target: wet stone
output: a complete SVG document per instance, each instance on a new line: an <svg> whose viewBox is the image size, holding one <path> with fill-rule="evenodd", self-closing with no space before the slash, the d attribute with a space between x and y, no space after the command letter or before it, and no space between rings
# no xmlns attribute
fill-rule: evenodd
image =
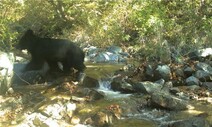
<svg viewBox="0 0 212 127"><path fill-rule="evenodd" d="M97 55L94 59L95 62L98 63L103 63L109 60L109 55L103 52L102 52L98 54Z"/></svg>
<svg viewBox="0 0 212 127"><path fill-rule="evenodd" d="M99 84L98 80L88 76L85 76L85 77L83 81L82 85L89 88L95 88L99 86Z"/></svg>
<svg viewBox="0 0 212 127"><path fill-rule="evenodd" d="M131 93L135 92L135 91L132 85L124 81L113 81L111 84L111 89L115 91L119 91L123 93Z"/></svg>
<svg viewBox="0 0 212 127"><path fill-rule="evenodd" d="M156 91L161 91L162 87L162 85L155 83L147 81L145 82L140 82L135 84L134 87L137 92L148 94L154 93Z"/></svg>
<svg viewBox="0 0 212 127"><path fill-rule="evenodd" d="M197 77L191 76L186 79L186 83L188 86L193 85L199 85L199 79L195 78Z"/></svg>
<svg viewBox="0 0 212 127"><path fill-rule="evenodd" d="M89 95L89 100L92 101L99 100L105 97L104 96L104 95L100 92L96 90L93 89L89 91L87 95L88 97Z"/></svg>
<svg viewBox="0 0 212 127"><path fill-rule="evenodd" d="M160 93L153 93L151 97L151 104L152 106L166 109L173 110L184 110L192 108L193 107L189 105L187 101L186 103L186 101L176 97L169 94L158 92Z"/></svg>

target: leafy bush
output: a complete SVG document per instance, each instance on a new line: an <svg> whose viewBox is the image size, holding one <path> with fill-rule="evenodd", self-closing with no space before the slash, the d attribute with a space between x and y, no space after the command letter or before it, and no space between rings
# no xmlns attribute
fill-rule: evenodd
<svg viewBox="0 0 212 127"><path fill-rule="evenodd" d="M3 51L7 51L11 50L13 46L12 46L15 42L17 34L18 34L16 30L15 30L18 25L16 22L19 19L19 14L22 14L21 13L21 3L20 3L16 1L15 2L12 0L2 0L4 1L0 1L0 30L1 28L0 35L0 50ZM18 14L16 13L20 13Z"/></svg>
<svg viewBox="0 0 212 127"><path fill-rule="evenodd" d="M21 0L4 0L0 2L0 9L2 13L0 15L0 25L1 29L0 36L1 41L0 44L2 49L11 49L13 44L22 34L25 30L31 28L40 36L46 37L63 38L68 38L76 42L85 42L102 47L110 45L116 45L133 46L141 50L138 51L148 58L149 57L161 57L165 54L169 54L169 47L173 46L185 53L196 47L204 47L211 46L212 33L211 28L212 22L211 9L212 3L207 0L203 1L196 0L176 1L159 0L155 1L144 0L140 1L129 0L123 1L119 0L115 1L114 0L108 1L103 0L95 1L73 0L34 0L36 1L28 0L25 1ZM165 47L168 51L163 50Z"/></svg>

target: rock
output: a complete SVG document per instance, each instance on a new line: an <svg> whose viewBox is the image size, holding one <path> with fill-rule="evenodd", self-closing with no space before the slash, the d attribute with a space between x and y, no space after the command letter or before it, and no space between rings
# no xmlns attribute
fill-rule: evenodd
<svg viewBox="0 0 212 127"><path fill-rule="evenodd" d="M174 88L170 88L170 93L174 95L175 95L180 92L179 88L177 87L172 87Z"/></svg>
<svg viewBox="0 0 212 127"><path fill-rule="evenodd" d="M102 52L98 54L97 55L94 59L95 62L98 63L102 63L106 62L113 63L117 63L119 60L120 59L118 54L114 54L110 52Z"/></svg>
<svg viewBox="0 0 212 127"><path fill-rule="evenodd" d="M87 56L92 58L96 56L99 51L99 49L98 48L94 46L90 46L90 47L84 49L86 53Z"/></svg>
<svg viewBox="0 0 212 127"><path fill-rule="evenodd" d="M190 59L193 60L202 60L200 59L212 56L212 48L204 48L206 49L201 49L194 51L190 53L189 54Z"/></svg>
<svg viewBox="0 0 212 127"><path fill-rule="evenodd" d="M179 77L183 77L181 78L185 77L184 70L181 68L177 68L175 71L176 76Z"/></svg>
<svg viewBox="0 0 212 127"><path fill-rule="evenodd" d="M113 80L111 84L111 89L115 91L119 91L123 93L134 93L135 91L132 85L128 83L125 81L121 81Z"/></svg>
<svg viewBox="0 0 212 127"><path fill-rule="evenodd" d="M153 78L154 74L154 70L152 66L150 65L146 65L148 66L144 69L146 69L145 73L147 77Z"/></svg>
<svg viewBox="0 0 212 127"><path fill-rule="evenodd" d="M192 76L188 77L186 80L186 84L189 85L199 85L200 82L199 81L196 77Z"/></svg>
<svg viewBox="0 0 212 127"><path fill-rule="evenodd" d="M91 126L96 127L107 127L111 126L111 124L121 118L122 111L120 106L119 105L114 103L115 104L107 105L110 103L108 103L105 108L101 109L101 107L96 110L95 109L95 113L85 120L83 123L91 124Z"/></svg>
<svg viewBox="0 0 212 127"><path fill-rule="evenodd" d="M212 81L212 67L209 65L205 63L200 62L195 65L195 66L197 70L195 74L196 77L202 81L205 81L203 82L208 81Z"/></svg>
<svg viewBox="0 0 212 127"><path fill-rule="evenodd" d="M182 86L186 83L185 82L184 78L181 78L177 79L173 79L172 82L174 87Z"/></svg>
<svg viewBox="0 0 212 127"><path fill-rule="evenodd" d="M161 79L156 81L154 82L161 85L164 85L165 84L165 80L164 79Z"/></svg>
<svg viewBox="0 0 212 127"><path fill-rule="evenodd" d="M71 96L71 99L70 99L72 102L76 102L81 103L87 101L87 98L83 97ZM85 91L82 92L81 90L80 93L84 94ZM85 93L85 95L86 95L86 94ZM71 115L72 115L72 114L71 113Z"/></svg>
<svg viewBox="0 0 212 127"><path fill-rule="evenodd" d="M66 110L65 105L64 107L62 103L54 103L56 104L49 105L45 107L44 112L46 115L52 118L57 119L62 119L64 114L66 113Z"/></svg>
<svg viewBox="0 0 212 127"><path fill-rule="evenodd" d="M88 88L82 88L78 89L78 94L82 96L84 97L82 97L72 96L71 99L72 101L77 102L78 102L93 101L102 99L103 97L104 99L104 93L100 92L102 91L97 91L96 89Z"/></svg>
<svg viewBox="0 0 212 127"><path fill-rule="evenodd" d="M160 127L210 127L210 126L207 120L203 117L192 117L187 119L181 120L179 120L171 122L167 122L161 125Z"/></svg>
<svg viewBox="0 0 212 127"><path fill-rule="evenodd" d="M108 62L110 62L115 63L119 61L119 55L110 53L109 52L105 52L109 55L109 59Z"/></svg>
<svg viewBox="0 0 212 127"><path fill-rule="evenodd" d="M143 82L140 82L135 84L134 87L135 90L140 93L151 94L155 92L156 91L161 91L162 87L162 85L155 83L147 81Z"/></svg>
<svg viewBox="0 0 212 127"><path fill-rule="evenodd" d="M13 75L13 67L14 59L15 59L12 53L8 54L0 51L0 95L2 95L6 94L6 93L10 87L11 86L11 82Z"/></svg>
<svg viewBox="0 0 212 127"><path fill-rule="evenodd" d="M112 115L108 115L107 113L101 111L97 113L91 118L93 122L93 124L97 127L107 127L111 124L113 120L113 116Z"/></svg>
<svg viewBox="0 0 212 127"><path fill-rule="evenodd" d="M153 107L157 107L166 109L171 110L184 110L192 108L194 107L192 107L185 101L172 95L160 92L156 92L152 94L151 97L151 104Z"/></svg>
<svg viewBox="0 0 212 127"><path fill-rule="evenodd" d="M199 80L203 82L208 81L212 81L212 75L208 73L205 71L201 70L197 70L195 73L195 77L199 79Z"/></svg>
<svg viewBox="0 0 212 127"><path fill-rule="evenodd" d="M13 70L15 73L14 77L13 75L12 84L15 85L28 85L37 84L44 83L45 81L45 77L49 69L48 65L47 64L46 62L40 70L35 70L23 72L22 71L26 65L28 63L16 63L14 64L14 68Z"/></svg>
<svg viewBox="0 0 212 127"><path fill-rule="evenodd" d="M66 120L70 120L72 119L69 119L73 117L73 113L76 109L77 107L75 103L68 102L64 103L61 101L56 101L58 102L54 102L54 104L50 104L43 107L42 112L46 116L49 118L51 118L55 120L60 120L64 118L68 119Z"/></svg>
<svg viewBox="0 0 212 127"><path fill-rule="evenodd" d="M119 54L125 57L129 57L130 56L129 53L125 52L120 52Z"/></svg>
<svg viewBox="0 0 212 127"><path fill-rule="evenodd" d="M85 76L84 80L83 81L82 85L89 88L95 88L99 86L99 81L98 80L88 76Z"/></svg>
<svg viewBox="0 0 212 127"><path fill-rule="evenodd" d="M191 67L185 67L184 70L184 74L188 77L192 75L194 71Z"/></svg>
<svg viewBox="0 0 212 127"><path fill-rule="evenodd" d="M202 86L208 88L206 89L212 90L212 82L204 82L203 81Z"/></svg>
<svg viewBox="0 0 212 127"><path fill-rule="evenodd" d="M78 84L83 84L84 78L85 80L86 74L83 72L78 72L80 73L76 73L78 74L77 79L77 81L80 83Z"/></svg>
<svg viewBox="0 0 212 127"><path fill-rule="evenodd" d="M190 85L192 86L186 86L187 91L188 90L195 91L200 89L200 86L194 85Z"/></svg>
<svg viewBox="0 0 212 127"><path fill-rule="evenodd" d="M44 83L45 81L45 77L39 72L41 71L29 71L24 73L23 72L20 76L19 74L20 78L19 76L19 81L15 82L17 83L14 82L14 84L17 84L15 83L23 85L24 84L30 85Z"/></svg>
<svg viewBox="0 0 212 127"><path fill-rule="evenodd" d="M100 92L94 89L93 89L89 91L87 95L88 96L90 101L100 100L100 99L104 98L104 97L103 93Z"/></svg>
<svg viewBox="0 0 212 127"><path fill-rule="evenodd" d="M74 103L67 103L64 105L66 109L64 110L66 110L66 114L71 118L73 114L73 111L77 110L76 109L76 104Z"/></svg>
<svg viewBox="0 0 212 127"><path fill-rule="evenodd" d="M51 126L56 127L60 125L57 123L58 122L50 118L44 118L46 119L39 118L37 115L32 121L35 126L46 127L53 127Z"/></svg>
<svg viewBox="0 0 212 127"><path fill-rule="evenodd" d="M125 52L122 52L122 49L120 47L116 46L111 46L106 49L107 50L96 48L98 47L91 46L90 47L84 48L85 53L86 51L85 61L89 61L97 63L112 63L125 62L128 60L126 59L129 55L129 54Z"/></svg>
<svg viewBox="0 0 212 127"><path fill-rule="evenodd" d="M190 100L190 96L186 93L182 92L177 92L179 93L175 93L177 94L175 95L181 99L189 101Z"/></svg>
<svg viewBox="0 0 212 127"><path fill-rule="evenodd" d="M122 52L122 49L120 47L116 46L111 46L109 47L108 47L107 51L112 53L117 54Z"/></svg>
<svg viewBox="0 0 212 127"><path fill-rule="evenodd" d="M170 79L171 75L171 71L169 66L167 65L158 65L158 66L155 71L155 78L157 79L161 79L161 78L165 80L166 81L168 81Z"/></svg>
<svg viewBox="0 0 212 127"><path fill-rule="evenodd" d="M167 82L166 81L161 90L162 91L168 93L169 93L170 89L173 87L173 83L170 81Z"/></svg>
<svg viewBox="0 0 212 127"><path fill-rule="evenodd" d="M51 118L45 116L40 113L32 113L30 114L25 114L25 118L26 118L23 122L18 125L20 126L25 127L27 126L32 126L30 127L35 126L38 127L36 126L43 127L56 127L60 126L58 122L55 120Z"/></svg>
<svg viewBox="0 0 212 127"><path fill-rule="evenodd" d="M9 94L14 94L14 89L10 87L7 92Z"/></svg>
<svg viewBox="0 0 212 127"><path fill-rule="evenodd" d="M75 125L79 124L80 120L81 119L75 116L71 118L71 124Z"/></svg>
<svg viewBox="0 0 212 127"><path fill-rule="evenodd" d="M201 62L200 62L195 65L195 66L197 70L201 70L206 72L212 74L212 67L209 65L205 63Z"/></svg>
<svg viewBox="0 0 212 127"><path fill-rule="evenodd" d="M109 57L108 54L107 54L103 52L102 52L98 54L97 55L94 59L95 62L98 63L102 63L107 61L108 59L109 61Z"/></svg>

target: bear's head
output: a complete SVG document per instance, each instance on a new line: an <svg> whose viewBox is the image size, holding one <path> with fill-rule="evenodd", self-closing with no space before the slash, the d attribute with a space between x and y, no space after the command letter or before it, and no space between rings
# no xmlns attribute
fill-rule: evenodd
<svg viewBox="0 0 212 127"><path fill-rule="evenodd" d="M30 29L28 30L27 30L21 38L17 47L17 48L21 50L25 49L29 49L35 36L34 35L33 31Z"/></svg>

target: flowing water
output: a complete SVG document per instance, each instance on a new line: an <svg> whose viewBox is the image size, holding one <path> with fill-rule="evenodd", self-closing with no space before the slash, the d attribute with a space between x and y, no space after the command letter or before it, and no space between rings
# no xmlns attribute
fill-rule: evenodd
<svg viewBox="0 0 212 127"><path fill-rule="evenodd" d="M123 113L119 120L113 121L111 126L114 127L156 127L162 123L184 119L197 115L204 112L208 113L209 117L207 117L207 118L211 124L212 122L212 105L207 103L202 102L198 102L197 104L196 100L193 104L195 106L195 110L177 111L171 111L154 109L146 107L138 110L137 105L138 104L144 100L141 99L144 99L146 95L142 94L123 94L119 92L112 91L111 88L111 82L113 77L113 73L117 70L124 66L123 64L87 64L86 75L93 78L98 80L99 84L99 87L95 89L103 94L105 98L88 103L83 104L83 106L79 110L77 115L82 119L85 118L85 119L92 115L92 111L97 112L101 110L106 108L111 105L119 105L122 109ZM44 95L50 98L54 96L51 93L49 94ZM62 96L63 93L57 94L59 93L56 93L55 97ZM68 101L70 98L70 96L68 96ZM31 100L35 100L37 99L33 99Z"/></svg>
<svg viewBox="0 0 212 127"><path fill-rule="evenodd" d="M195 110L177 111L157 110L159 109L145 108L143 109L138 112L134 112L126 114L120 120L116 121L113 122L113 126L116 127L155 127L159 125L160 124L172 121L181 120L179 119L184 119L197 115L201 113L207 112L209 115L208 119L211 124L212 122L212 106L211 104L207 104L194 102L193 105L195 106ZM110 83L111 83L111 77L114 71L119 69L119 68L123 66L124 65L114 64L108 64L91 64L93 65L88 65L87 74L88 75L98 79L99 83L99 88L98 86L97 90L104 93L105 97L103 100L97 101L92 104L94 106L103 108L109 105L114 104L118 104L123 105L123 103L129 104L130 105L134 105L129 101L132 100L135 96L131 94L123 94L119 92L112 91Z"/></svg>

